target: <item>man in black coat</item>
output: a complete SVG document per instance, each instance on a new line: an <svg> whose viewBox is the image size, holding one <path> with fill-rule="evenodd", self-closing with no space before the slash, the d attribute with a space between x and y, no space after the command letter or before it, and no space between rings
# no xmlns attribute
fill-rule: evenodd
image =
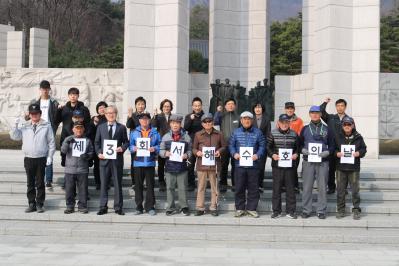
<svg viewBox="0 0 399 266"><path fill-rule="evenodd" d="M195 97L192 101L192 113L186 115L184 121L184 128L188 133L193 143L193 141L196 133L202 130L202 125L201 118L204 113L202 109L202 101L199 97ZM196 156L192 155L189 160L188 179L188 191L193 192L195 189L195 175L194 171L196 160Z"/></svg>
<svg viewBox="0 0 399 266"><path fill-rule="evenodd" d="M101 181L100 204L100 211L96 214L101 215L106 214L108 211L107 202L108 204L108 184L112 175L114 186L114 212L119 215L124 215L123 208L122 181L124 160L123 159L123 154L129 146L126 127L116 121L117 111L116 107L110 106L112 107L107 107L106 112L107 123L104 123L98 126L94 143L95 147L95 151L100 161L100 177ZM115 151L110 148L112 147L104 147L104 140L117 140L117 147ZM106 159L104 153L105 152L110 155L116 151L116 159Z"/></svg>

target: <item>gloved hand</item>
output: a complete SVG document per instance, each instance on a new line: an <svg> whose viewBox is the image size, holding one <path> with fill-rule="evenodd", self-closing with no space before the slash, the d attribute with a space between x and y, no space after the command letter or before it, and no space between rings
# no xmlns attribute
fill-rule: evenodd
<svg viewBox="0 0 399 266"><path fill-rule="evenodd" d="M324 151L319 154L319 157L323 158L327 158L329 155L330 154L328 150Z"/></svg>
<svg viewBox="0 0 399 266"><path fill-rule="evenodd" d="M51 157L47 157L46 167L47 166L48 166L52 164L52 158Z"/></svg>
<svg viewBox="0 0 399 266"><path fill-rule="evenodd" d="M90 159L89 155L85 153L83 154L82 155L81 153L80 158L86 160Z"/></svg>
<svg viewBox="0 0 399 266"><path fill-rule="evenodd" d="M309 151L305 148L304 147L301 151L302 154L305 155L309 155Z"/></svg>
<svg viewBox="0 0 399 266"><path fill-rule="evenodd" d="M18 116L15 120L15 126L17 129L20 123L21 119L20 116L19 118Z"/></svg>

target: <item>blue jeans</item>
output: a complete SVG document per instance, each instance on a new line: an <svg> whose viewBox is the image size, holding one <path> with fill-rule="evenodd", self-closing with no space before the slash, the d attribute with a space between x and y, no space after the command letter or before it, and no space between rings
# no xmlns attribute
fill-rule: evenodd
<svg viewBox="0 0 399 266"><path fill-rule="evenodd" d="M53 181L53 164L46 166L45 171L45 175L46 183L50 183L48 182L52 183Z"/></svg>

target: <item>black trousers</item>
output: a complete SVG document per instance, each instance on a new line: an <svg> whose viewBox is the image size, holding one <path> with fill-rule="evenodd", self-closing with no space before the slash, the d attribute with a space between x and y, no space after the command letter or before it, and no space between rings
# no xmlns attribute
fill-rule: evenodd
<svg viewBox="0 0 399 266"><path fill-rule="evenodd" d="M78 209L83 209L87 208L87 201L88 179L88 174L65 174L65 190L66 204L67 208L69 208L73 209L76 203L75 199L76 193L76 186L78 189Z"/></svg>
<svg viewBox="0 0 399 266"><path fill-rule="evenodd" d="M27 193L28 203L31 205L43 206L45 199L45 182L44 182L46 162L46 157L37 158L33 158L25 157L24 160L24 167L26 172L27 178Z"/></svg>
<svg viewBox="0 0 399 266"><path fill-rule="evenodd" d="M94 176L95 182L96 185L100 185L101 184L100 175L99 164L99 160L97 156L94 156L93 162L94 162L93 172Z"/></svg>
<svg viewBox="0 0 399 266"><path fill-rule="evenodd" d="M330 156L329 161L329 170L328 185L328 189L336 189L336 181L335 183L336 175L336 161L334 157L335 156Z"/></svg>
<svg viewBox="0 0 399 266"><path fill-rule="evenodd" d="M286 168L272 167L273 184L272 189L273 189L272 194L272 208L273 212L282 213L282 199L281 201L282 188L285 184L286 190L286 212L290 214L295 213L296 209L296 196L294 188L295 180L295 168Z"/></svg>
<svg viewBox="0 0 399 266"><path fill-rule="evenodd" d="M300 162L300 154L298 154L298 157L296 161L295 162L294 180L294 187L299 189L299 184L298 169Z"/></svg>
<svg viewBox="0 0 399 266"><path fill-rule="evenodd" d="M258 204L260 196L259 191L259 186L258 188L259 182L258 178L259 168L251 168L237 167L235 170L235 175L236 183L235 190L236 188L235 195L235 202L236 210L243 210L256 211Z"/></svg>
<svg viewBox="0 0 399 266"><path fill-rule="evenodd" d="M155 209L155 196L154 192L155 174L155 167L135 167L135 196L136 210L141 211L145 210L147 212L152 209ZM144 196L143 198L144 183L145 179L147 189L146 194L144 207L143 209L143 204Z"/></svg>
<svg viewBox="0 0 399 266"><path fill-rule="evenodd" d="M122 182L123 170L123 166L118 166L116 160L110 160L107 166L100 166L100 177L101 181L100 200L100 208L106 208L108 203L108 186L111 178L113 179L114 187L114 210L116 211L122 209L123 205Z"/></svg>
<svg viewBox="0 0 399 266"><path fill-rule="evenodd" d="M157 171L158 175L158 182L160 183L164 183L165 185L165 165L166 159L159 156L158 157L158 167Z"/></svg>
<svg viewBox="0 0 399 266"><path fill-rule="evenodd" d="M196 156L193 154L190 158L189 160L190 164L188 166L188 185L191 186L195 186L195 172Z"/></svg>
<svg viewBox="0 0 399 266"><path fill-rule="evenodd" d="M221 165L220 180L220 184L223 185L227 185L227 181L228 171L229 164L231 164L231 178L233 187L235 185L235 181L234 179L235 173L234 158L231 157L229 152L227 151L226 151L222 154L221 161Z"/></svg>
<svg viewBox="0 0 399 266"><path fill-rule="evenodd" d="M266 167L267 156L264 156L259 159L259 187L263 188L264 186L263 184L265 176L265 165Z"/></svg>
<svg viewBox="0 0 399 266"><path fill-rule="evenodd" d="M132 153L131 155L131 165L130 163L131 167L131 174L130 172L132 182L132 186L136 185L135 184L135 183L134 167L133 166L134 156Z"/></svg>

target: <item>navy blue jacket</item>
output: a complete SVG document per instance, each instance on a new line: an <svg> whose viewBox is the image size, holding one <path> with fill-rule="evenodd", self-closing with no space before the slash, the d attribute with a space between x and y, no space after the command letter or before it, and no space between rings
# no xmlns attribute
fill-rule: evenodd
<svg viewBox="0 0 399 266"><path fill-rule="evenodd" d="M266 154L266 140L263 134L259 129L252 126L248 129L244 129L242 126L234 130L229 140L229 150L232 157L234 157L234 154L239 153L241 147L253 147L253 152L257 155L259 159ZM258 160L253 162L253 166L249 167L242 167L245 168L259 168ZM239 167L239 160L235 160L235 167Z"/></svg>

